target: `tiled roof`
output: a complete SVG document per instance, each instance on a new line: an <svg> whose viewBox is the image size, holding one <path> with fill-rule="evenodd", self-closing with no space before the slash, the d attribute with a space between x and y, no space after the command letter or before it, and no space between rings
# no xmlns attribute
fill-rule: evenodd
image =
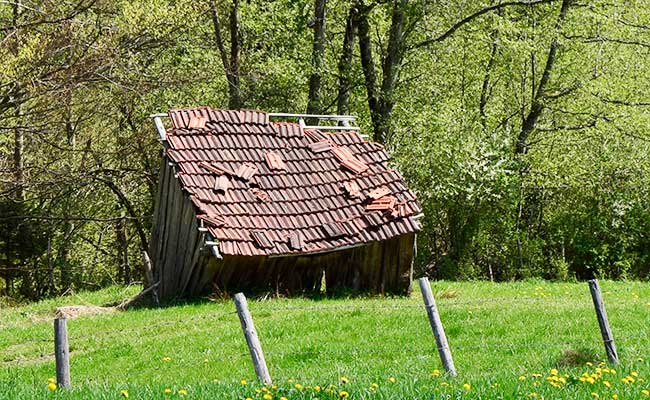
<svg viewBox="0 0 650 400"><path fill-rule="evenodd" d="M169 111L172 126L167 132L167 156L176 164L181 185L189 195L203 224L219 243L221 253L229 255L271 255L320 252L390 238L419 230L419 223L412 217L420 212L415 196L406 186L400 174L387 166L388 156L380 144L363 140L355 131L325 132L303 129L297 123L269 122L268 113L247 110L233 111L215 110L204 108Z"/></svg>

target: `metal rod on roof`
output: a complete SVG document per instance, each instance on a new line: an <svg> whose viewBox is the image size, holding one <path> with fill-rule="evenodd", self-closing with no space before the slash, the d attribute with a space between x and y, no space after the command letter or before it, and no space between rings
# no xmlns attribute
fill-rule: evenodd
<svg viewBox="0 0 650 400"><path fill-rule="evenodd" d="M304 114L282 113L268 113L268 117L278 117L301 118L315 118L327 120L344 121L354 121L358 118L356 116L348 115L330 115L308 114Z"/></svg>
<svg viewBox="0 0 650 400"><path fill-rule="evenodd" d="M359 127L347 126L339 126L317 125L306 125L302 128L304 129L308 129L329 130L336 130L355 131L359 131L360 129Z"/></svg>
<svg viewBox="0 0 650 400"><path fill-rule="evenodd" d="M168 117L168 114L166 113L155 113L157 114L153 114L149 115L150 118L163 117Z"/></svg>

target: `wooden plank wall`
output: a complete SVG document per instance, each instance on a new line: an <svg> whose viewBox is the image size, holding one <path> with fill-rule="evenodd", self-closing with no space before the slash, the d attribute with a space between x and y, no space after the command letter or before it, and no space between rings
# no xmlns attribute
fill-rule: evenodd
<svg viewBox="0 0 650 400"><path fill-rule="evenodd" d="M191 281L195 284L188 291L194 295L213 290L213 284L222 293L234 293L241 290L252 291L266 291L286 295L294 295L319 290L323 271L325 271L326 287L329 291L349 290L373 293L408 293L412 282L412 268L415 234L407 234L387 241L370 243L366 245L350 249L322 254L271 258L261 257L224 256L224 260L218 260L213 257L205 257L199 264L200 273Z"/></svg>
<svg viewBox="0 0 650 400"><path fill-rule="evenodd" d="M153 263L154 279L159 282L158 295L162 298L182 294L184 286L189 281L195 266L199 260L195 257L195 253L200 252L203 242L202 234L198 230L198 224L195 214L195 209L188 196L182 190L179 180L174 176L174 172L167 158L163 157L161 168L158 194L154 214L154 220L150 245L150 255Z"/></svg>

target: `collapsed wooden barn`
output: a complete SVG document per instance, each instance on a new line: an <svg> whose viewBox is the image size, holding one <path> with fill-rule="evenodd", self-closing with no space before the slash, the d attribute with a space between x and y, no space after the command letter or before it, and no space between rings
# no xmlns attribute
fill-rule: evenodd
<svg viewBox="0 0 650 400"><path fill-rule="evenodd" d="M155 209L150 251L158 294L161 298L180 295L196 295L207 291L266 290L289 294L320 290L324 275L327 290L343 288L374 293L403 293L409 290L412 279L412 266L420 206L398 172L387 166L389 158L382 145L364 140L355 127L335 126L306 126L300 115L276 114L248 110L228 111L204 107L171 111L153 116L164 147ZM319 117L323 120L334 119L347 125L352 116ZM270 120L297 118L299 123ZM168 117L167 128L161 118Z"/></svg>

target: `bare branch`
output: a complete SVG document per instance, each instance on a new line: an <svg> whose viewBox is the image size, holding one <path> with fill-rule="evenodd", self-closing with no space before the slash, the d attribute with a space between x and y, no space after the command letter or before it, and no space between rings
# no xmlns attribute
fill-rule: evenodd
<svg viewBox="0 0 650 400"><path fill-rule="evenodd" d="M425 47L444 40L451 36L461 27L486 13L496 10L499 10L507 7L518 6L532 6L542 4L549 4L558 0L532 0L530 1L513 1L500 3L480 10L466 17L455 24L440 36L423 41L412 46L411 49Z"/></svg>

